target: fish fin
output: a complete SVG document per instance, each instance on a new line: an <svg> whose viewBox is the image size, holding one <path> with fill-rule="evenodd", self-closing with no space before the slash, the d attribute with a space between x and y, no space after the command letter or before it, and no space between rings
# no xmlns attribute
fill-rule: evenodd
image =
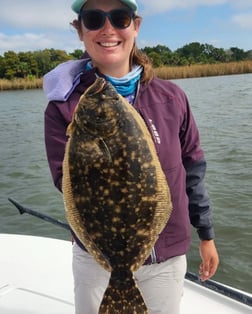
<svg viewBox="0 0 252 314"><path fill-rule="evenodd" d="M129 270L124 271L112 270L110 280L107 288L104 294L99 310L99 314L148 314L147 308L141 293L137 286L132 272Z"/></svg>

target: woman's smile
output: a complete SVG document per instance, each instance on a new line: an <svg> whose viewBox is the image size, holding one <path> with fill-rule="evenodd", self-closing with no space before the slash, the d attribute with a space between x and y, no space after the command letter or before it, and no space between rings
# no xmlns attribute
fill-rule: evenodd
<svg viewBox="0 0 252 314"><path fill-rule="evenodd" d="M121 42L119 41L116 41L112 42L98 42L99 45L106 48L116 47L120 45Z"/></svg>

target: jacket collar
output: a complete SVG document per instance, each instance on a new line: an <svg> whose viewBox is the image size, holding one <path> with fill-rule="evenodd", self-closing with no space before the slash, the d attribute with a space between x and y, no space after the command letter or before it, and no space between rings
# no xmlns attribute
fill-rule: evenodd
<svg viewBox="0 0 252 314"><path fill-rule="evenodd" d="M90 59L82 59L80 60L71 60L67 62L63 63L59 65L51 71L46 74L43 79L43 89L49 101L55 100L60 101L66 101L72 92L79 83L80 82L80 78L83 73L86 62Z"/></svg>

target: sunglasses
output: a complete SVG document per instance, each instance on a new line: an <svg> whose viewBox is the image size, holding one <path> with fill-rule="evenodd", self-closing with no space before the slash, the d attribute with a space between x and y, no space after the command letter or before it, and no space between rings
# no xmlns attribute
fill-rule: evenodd
<svg viewBox="0 0 252 314"><path fill-rule="evenodd" d="M116 10L112 10L109 12L105 12L101 10L85 10L81 11L79 18L83 21L85 27L90 30L97 30L103 27L105 23L106 17L108 17L110 22L112 26L118 29L124 29L130 26L133 17L135 17L135 16L134 12L124 9L114 9Z"/></svg>

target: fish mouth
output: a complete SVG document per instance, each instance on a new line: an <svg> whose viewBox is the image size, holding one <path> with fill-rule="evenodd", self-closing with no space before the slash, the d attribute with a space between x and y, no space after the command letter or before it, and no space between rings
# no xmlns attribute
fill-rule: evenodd
<svg viewBox="0 0 252 314"><path fill-rule="evenodd" d="M84 95L85 96L88 98L92 98L99 94L101 95L100 97L109 99L109 98L113 99L117 95L118 98L119 96L114 87L103 77L97 77L95 81L86 91Z"/></svg>
<svg viewBox="0 0 252 314"><path fill-rule="evenodd" d="M104 78L100 77L98 77L92 85L86 90L85 95L90 96L92 96L98 94L102 91L103 91L106 85L106 80Z"/></svg>
<svg viewBox="0 0 252 314"><path fill-rule="evenodd" d="M84 129L91 134L103 134L110 135L115 133L118 128L118 120L117 122L119 116L115 117L112 111L113 105L113 101L119 97L119 96L113 86L103 77L97 77L95 81L86 91L82 97L83 101L79 104L79 110L76 110L75 121L79 127Z"/></svg>

